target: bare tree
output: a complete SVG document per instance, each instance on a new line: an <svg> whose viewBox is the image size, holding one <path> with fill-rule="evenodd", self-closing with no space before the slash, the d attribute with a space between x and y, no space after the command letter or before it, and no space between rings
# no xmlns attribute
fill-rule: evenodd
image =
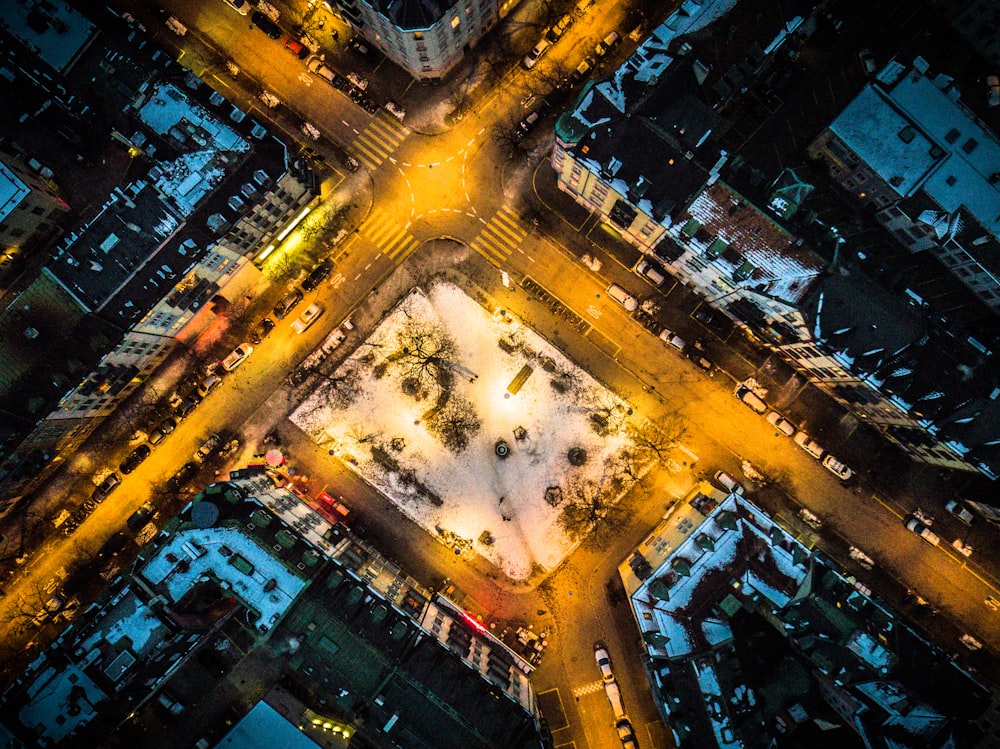
<svg viewBox="0 0 1000 749"><path fill-rule="evenodd" d="M446 404L425 422L429 431L439 437L443 445L456 454L465 450L471 438L479 432L481 424L472 402L460 394L452 393Z"/></svg>
<svg viewBox="0 0 1000 749"><path fill-rule="evenodd" d="M403 383L404 391L419 400L433 390L450 390L453 382L453 375L451 365L455 357L455 344L442 327L410 319L396 337L396 350L387 357L399 372Z"/></svg>
<svg viewBox="0 0 1000 749"><path fill-rule="evenodd" d="M332 375L322 382L320 389L320 400L323 405L328 405L336 409L346 408L356 400L361 391L361 375L359 366L349 361Z"/></svg>
<svg viewBox="0 0 1000 749"><path fill-rule="evenodd" d="M602 547L611 534L626 526L629 516L629 510L612 491L608 481L603 476L599 481L571 478L563 494L564 499L560 509L559 524L566 534L574 541L585 539L597 548Z"/></svg>
<svg viewBox="0 0 1000 749"><path fill-rule="evenodd" d="M359 445L373 442L378 435L369 431L364 424L357 422L353 422L348 428L345 433L348 438L354 443Z"/></svg>
<svg viewBox="0 0 1000 749"><path fill-rule="evenodd" d="M518 133L517 123L506 125L498 123L491 130L491 136L501 153L510 161L527 156L531 151L530 147Z"/></svg>
<svg viewBox="0 0 1000 749"><path fill-rule="evenodd" d="M630 436L638 450L640 458L645 457L662 461L668 458L669 453L683 437L686 433L686 426L677 412L672 412L656 418L647 420L640 426L630 428Z"/></svg>

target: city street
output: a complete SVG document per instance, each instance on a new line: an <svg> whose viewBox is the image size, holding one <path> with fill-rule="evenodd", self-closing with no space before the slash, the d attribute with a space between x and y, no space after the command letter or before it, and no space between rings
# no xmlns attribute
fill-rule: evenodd
<svg viewBox="0 0 1000 749"><path fill-rule="evenodd" d="M289 462L315 495L324 490L344 497L369 541L428 587L445 576L457 583L500 629L512 620L550 629L549 647L533 680L551 722L557 745L605 749L620 746L593 656L594 640L607 642L641 746L672 747L669 730L658 720L640 662L640 643L627 604L618 598L617 566L696 481L721 468L738 477L743 459L770 479L759 490L769 506L805 535L810 530L794 517L799 506L809 509L825 523L816 544L863 579L885 577L915 592L992 649L1000 642L1000 621L982 602L1000 591L986 547L967 560L946 543L933 548L903 527L904 506L890 497L876 497L863 478L848 487L731 395L736 382L754 373L748 361L709 376L642 326L605 292L611 281L641 298L656 298L666 320L690 324L691 296L670 281L657 291L606 250L615 240L551 199L554 177L547 163L551 125L530 135L531 157L509 160L493 129L511 126L526 113L519 101L537 86L539 72L522 70L512 55L510 70L454 128L416 130L381 111L372 117L306 69L305 64L220 2L177 1L173 13L189 27L189 37L168 39L160 24L156 36L175 45L198 45L196 72L235 103L247 102L246 80L227 76L219 60L231 60L283 103L278 114L254 99L255 116L271 121L326 160L324 198L357 203L365 214L331 252L335 270L197 407L68 539L54 533L44 547L30 551L0 600L0 620L19 624L6 640L6 660L21 652L35 653L63 624L35 627L24 611L39 608L52 581L62 581L77 559L90 556L185 462L212 431L230 430L244 441L231 467L241 467L259 451L262 436L277 428ZM459 556L420 530L323 447L311 443L287 418L306 389L290 385L286 376L335 328L349 317L355 326L335 355L348 356L401 294L438 273L454 275L486 305L509 309L633 406L636 421L677 413L687 426L682 442L700 459L674 475L660 467L633 490L631 522L595 547L585 544L535 589L509 582L482 559ZM570 30L546 62L564 66L603 30L594 16ZM302 336L290 330L290 321L315 300L326 311ZM876 571L866 574L842 554L845 543L859 547L876 562ZM571 314L557 314L527 288L541 288ZM597 273L579 261L582 253L597 251L605 262ZM557 212L540 225L531 220L540 203ZM313 143L296 127L311 122L324 136ZM357 174L339 168L346 153L363 163ZM271 307L256 299L252 326ZM372 86L377 90L391 89L375 69ZM266 290L266 300L281 298L285 286ZM95 473L105 467L90 453L85 459ZM433 118L414 110L413 120L424 124ZM215 62L202 61L205 49L215 50ZM959 652L957 638L943 647Z"/></svg>

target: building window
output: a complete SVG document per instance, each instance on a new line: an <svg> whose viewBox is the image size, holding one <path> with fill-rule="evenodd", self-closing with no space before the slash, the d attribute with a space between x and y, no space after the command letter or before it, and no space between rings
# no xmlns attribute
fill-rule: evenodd
<svg viewBox="0 0 1000 749"><path fill-rule="evenodd" d="M451 21L451 27L453 30L458 28L460 24L460 17L458 16L454 16Z"/></svg>
<svg viewBox="0 0 1000 749"><path fill-rule="evenodd" d="M969 138L962 146L962 150L967 154L971 154L978 146L978 142L973 138Z"/></svg>
<svg viewBox="0 0 1000 749"><path fill-rule="evenodd" d="M423 40L424 36L422 32L415 32L413 36L414 39L418 41Z"/></svg>
<svg viewBox="0 0 1000 749"><path fill-rule="evenodd" d="M960 132L957 128L952 128L945 136L945 141L950 144L954 144L960 136Z"/></svg>
<svg viewBox="0 0 1000 749"><path fill-rule="evenodd" d="M912 142L915 136L915 131L910 125L906 125L899 131L898 136L904 143L908 143Z"/></svg>

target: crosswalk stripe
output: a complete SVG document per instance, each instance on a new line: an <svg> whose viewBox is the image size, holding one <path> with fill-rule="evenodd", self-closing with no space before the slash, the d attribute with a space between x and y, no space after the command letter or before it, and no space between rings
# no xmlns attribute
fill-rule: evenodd
<svg viewBox="0 0 1000 749"><path fill-rule="evenodd" d="M493 216L483 229L479 236L472 241L470 246L489 260L493 260L503 263L529 232L519 223L520 217L511 209L504 207Z"/></svg>
<svg viewBox="0 0 1000 749"><path fill-rule="evenodd" d="M381 165L411 132L396 120L380 112L369 123L354 141L351 147L368 168L374 169Z"/></svg>
<svg viewBox="0 0 1000 749"><path fill-rule="evenodd" d="M375 209L365 222L359 227L359 231L390 258L394 258L407 251L411 250L418 244L417 240L410 235L387 215L378 209Z"/></svg>

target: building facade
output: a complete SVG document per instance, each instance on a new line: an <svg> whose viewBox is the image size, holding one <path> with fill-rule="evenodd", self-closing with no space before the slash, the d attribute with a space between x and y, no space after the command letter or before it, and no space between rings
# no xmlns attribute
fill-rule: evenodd
<svg viewBox="0 0 1000 749"><path fill-rule="evenodd" d="M50 179L43 177L41 172L31 168L19 158L0 152L0 273L22 249L35 241L42 240L54 234L60 220L70 209ZM46 172L51 176L51 172L39 165L38 169Z"/></svg>
<svg viewBox="0 0 1000 749"><path fill-rule="evenodd" d="M420 82L429 84L439 82L462 60L467 50L472 47L517 4L516 0L366 0L336 0L335 4L343 17L357 32Z"/></svg>

